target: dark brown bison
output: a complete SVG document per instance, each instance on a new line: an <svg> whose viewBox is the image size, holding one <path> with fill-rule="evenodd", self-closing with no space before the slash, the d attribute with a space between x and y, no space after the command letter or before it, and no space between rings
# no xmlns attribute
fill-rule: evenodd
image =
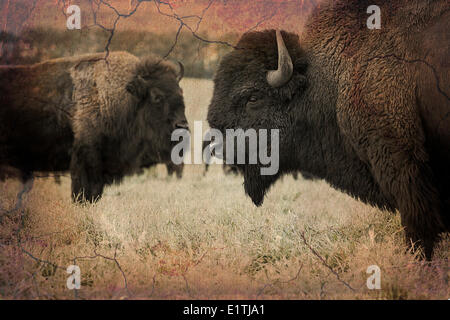
<svg viewBox="0 0 450 320"><path fill-rule="evenodd" d="M0 68L0 168L14 167L20 171L22 179L27 179L33 171L48 172L71 170L73 199L94 201L101 196L105 185L120 181L125 175L132 174L147 162L169 162L172 145L171 132L177 128L187 128L182 91L178 85L183 73L175 65L152 56L142 60L126 52L112 52L105 61L103 53L51 60L28 66L10 66Z"/></svg>
<svg viewBox="0 0 450 320"><path fill-rule="evenodd" d="M234 50L222 59L215 78L214 94L208 112L209 127L220 129L224 133L226 128L276 128L280 130L280 169L277 175L260 175L260 165L243 165L245 191L256 205L261 205L268 189L281 174L298 170L308 172L327 181L334 187L370 204L389 210L399 210L407 239L424 245L427 258L431 257L433 246L440 233L449 230L450 202L450 65L448 60L450 56L450 3L446 0L422 0L376 1L382 12L382 27L378 30L367 29L367 9L374 1L348 0L323 4L311 17L301 37L291 33L270 31L245 33Z"/></svg>

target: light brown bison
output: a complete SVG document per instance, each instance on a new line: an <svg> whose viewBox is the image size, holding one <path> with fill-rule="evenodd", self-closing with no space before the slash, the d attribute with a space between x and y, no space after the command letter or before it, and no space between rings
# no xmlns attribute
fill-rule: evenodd
<svg viewBox="0 0 450 320"><path fill-rule="evenodd" d="M127 52L111 52L105 61L104 53L57 59L28 66L4 66L0 70L0 168L14 167L20 171L22 179L27 179L33 171L48 172L71 170L73 199L94 201L101 196L105 185L120 181L126 175L131 174L147 163L170 161L170 154L172 146L171 133L175 128L187 128L182 91L178 85L183 73L174 65L154 56L141 60Z"/></svg>
<svg viewBox="0 0 450 320"><path fill-rule="evenodd" d="M215 78L214 94L208 112L209 125L224 132L228 128L280 129L280 169L277 175L260 175L260 165L243 165L245 190L256 205L260 205L268 189L283 173L300 170L326 180L333 186L367 203L390 210L399 210L407 239L424 245L426 254L430 258L434 244L441 232L448 231L450 226L450 51L450 3L446 0L421 0L375 1L381 9L382 25L380 30L370 30L367 26L367 9L374 2L363 0L341 0L323 4L311 17L301 37L291 33L270 31L245 33L233 51L223 58Z"/></svg>

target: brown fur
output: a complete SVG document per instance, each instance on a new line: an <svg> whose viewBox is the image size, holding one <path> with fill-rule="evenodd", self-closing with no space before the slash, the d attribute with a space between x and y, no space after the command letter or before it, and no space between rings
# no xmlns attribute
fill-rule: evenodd
<svg viewBox="0 0 450 320"><path fill-rule="evenodd" d="M290 81L281 88L269 88L265 78L267 71L277 67L277 50L274 31L254 32L243 35L235 50L223 58L215 79L214 95L208 113L208 120L211 127L223 130L227 128L280 128L280 173L275 176L261 176L257 165L244 166L245 190L256 204L260 205L269 187L284 173L296 171L307 172L327 181L333 186L365 202L390 210L399 209L408 240L424 245L427 257L431 257L432 248L440 233L450 229L450 210L450 86L449 53L450 5L446 0L423 0L375 1L382 11L382 29L370 31L366 26L368 6L375 3L364 0L341 0L322 5L311 17L302 36L281 32L294 64L294 73ZM256 96L258 101L247 104L249 96Z"/></svg>
<svg viewBox="0 0 450 320"><path fill-rule="evenodd" d="M127 52L114 52L104 61L104 53L52 60L28 66L4 67L0 69L1 108L0 113L0 166L10 166L19 169L24 179L34 171L70 171L72 179L72 194L75 199L97 200L101 195L105 185L120 181L124 175L132 174L147 162L169 161L171 148L170 133L177 127L186 125L183 98L176 69L172 64L151 56L142 61Z"/></svg>

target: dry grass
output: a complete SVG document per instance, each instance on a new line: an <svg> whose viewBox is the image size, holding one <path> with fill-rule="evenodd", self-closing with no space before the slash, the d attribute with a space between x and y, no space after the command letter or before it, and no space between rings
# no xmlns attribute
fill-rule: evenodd
<svg viewBox="0 0 450 320"><path fill-rule="evenodd" d="M398 214L394 215L367 206L331 188L323 181L296 181L288 176L274 186L261 208L256 208L244 194L241 177L225 176L220 166L213 166L204 178L201 166L186 165L183 180L167 178L164 166L159 166L141 176L127 178L122 185L107 188L102 200L96 204L82 207L73 205L70 200L70 178L63 178L60 187L51 179L36 179L33 189L26 197L24 209L3 218L0 224L0 298L73 298L76 293L78 298L139 298L168 299L196 298L213 299L229 298L310 299L447 299L449 295L449 238L442 241L431 264L423 263L406 250ZM212 86L210 81L184 80L188 120L205 119ZM15 181L0 183L0 204L3 209L13 208L22 184ZM67 274L65 270L72 263L81 267L82 288L77 292L66 289ZM381 290L368 290L366 268L377 264L381 269ZM47 261L36 261L33 257Z"/></svg>

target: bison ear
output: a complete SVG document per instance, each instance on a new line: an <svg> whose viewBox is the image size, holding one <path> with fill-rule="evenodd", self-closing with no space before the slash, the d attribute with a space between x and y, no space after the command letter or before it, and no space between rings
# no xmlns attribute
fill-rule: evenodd
<svg viewBox="0 0 450 320"><path fill-rule="evenodd" d="M148 87L146 82L141 76L137 75L126 85L126 90L131 94L139 99L144 99L146 96L148 92Z"/></svg>

